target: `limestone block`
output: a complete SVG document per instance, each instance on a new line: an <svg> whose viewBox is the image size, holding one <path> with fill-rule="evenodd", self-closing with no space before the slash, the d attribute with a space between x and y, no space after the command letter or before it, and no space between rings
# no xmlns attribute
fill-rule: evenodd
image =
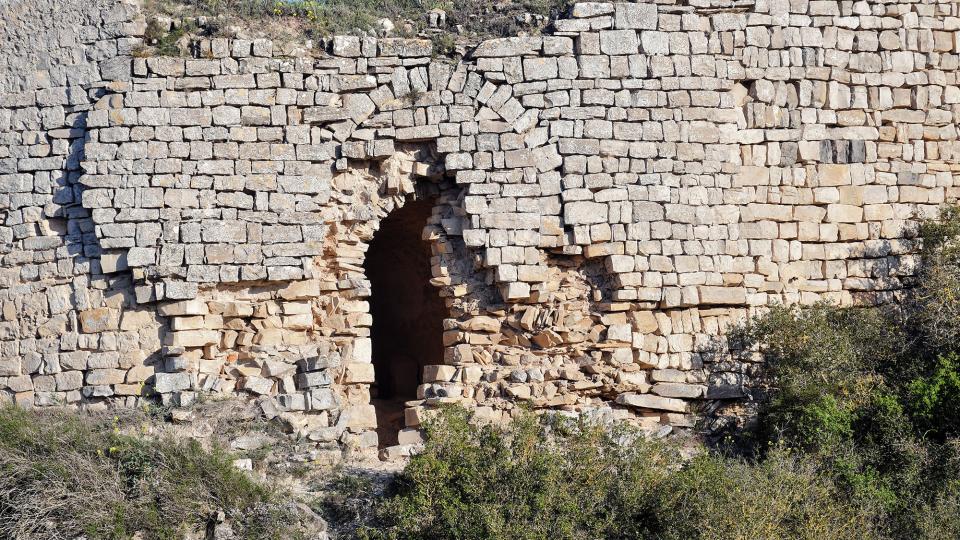
<svg viewBox="0 0 960 540"><path fill-rule="evenodd" d="M746 304L746 287L728 287L706 286L697 287L699 295L699 301L703 304L744 305Z"/></svg>
<svg viewBox="0 0 960 540"><path fill-rule="evenodd" d="M177 347L201 347L220 343L220 332L213 330L188 330L186 331L179 331L169 332L166 336L166 341L167 345Z"/></svg>
<svg viewBox="0 0 960 540"><path fill-rule="evenodd" d="M127 372L126 377L124 382L131 384L144 382L155 373L155 367L151 365L138 365L130 368Z"/></svg>
<svg viewBox="0 0 960 540"><path fill-rule="evenodd" d="M139 396L144 395L144 387L140 384L116 384L111 387L115 396Z"/></svg>
<svg viewBox="0 0 960 540"><path fill-rule="evenodd" d="M648 394L626 393L622 393L616 399L616 403L633 407L661 410L676 412L688 412L688 403L681 399L658 396Z"/></svg>
<svg viewBox="0 0 960 540"><path fill-rule="evenodd" d="M509 37L505 38L489 39L482 42L472 51L471 57L476 58L499 57L512 57L536 54L541 48L543 40L540 36L532 36L530 37Z"/></svg>
<svg viewBox="0 0 960 540"><path fill-rule="evenodd" d="M843 204L831 204L827 206L827 212L826 221L834 223L858 223L862 220L863 214L863 207Z"/></svg>
<svg viewBox="0 0 960 540"><path fill-rule="evenodd" d="M354 405L344 409L341 414L345 416L346 420L346 427L353 429L373 429L377 427L376 411L373 405Z"/></svg>
<svg viewBox="0 0 960 540"><path fill-rule="evenodd" d="M338 93L369 89L373 89L377 87L377 82L375 77L370 75L336 75L331 78L331 90ZM342 96L345 98L348 96Z"/></svg>
<svg viewBox="0 0 960 540"><path fill-rule="evenodd" d="M608 207L606 204L589 201L577 201L573 202L565 203L563 209L563 216L564 222L568 225L576 225L600 223L606 222L608 218Z"/></svg>
<svg viewBox="0 0 960 540"><path fill-rule="evenodd" d="M819 168L819 182L821 186L841 186L851 184L850 165L834 165L821 165Z"/></svg>
<svg viewBox="0 0 960 540"><path fill-rule="evenodd" d="M493 317L485 316L477 316L471 318L466 321L460 323L460 326L463 330L475 332L486 332L495 333L500 331L501 326L501 322Z"/></svg>
<svg viewBox="0 0 960 540"><path fill-rule="evenodd" d="M559 75L557 58L547 57L539 57L537 58L523 58L523 66L524 78L528 81L534 81L554 79Z"/></svg>
<svg viewBox="0 0 960 540"><path fill-rule="evenodd" d="M273 389L274 383L272 380L266 378L253 376L246 376L243 381L243 389L258 395L267 395L271 393Z"/></svg>
<svg viewBox="0 0 960 540"><path fill-rule="evenodd" d="M175 317L171 319L170 324L171 329L176 331L204 329L205 327L205 320L203 316L189 316L185 317Z"/></svg>
<svg viewBox="0 0 960 540"><path fill-rule="evenodd" d="M658 324L654 313L650 311L633 311L630 315L634 326L638 333L645 334L654 332L658 330Z"/></svg>
<svg viewBox="0 0 960 540"><path fill-rule="evenodd" d="M178 316L205 315L209 313L208 307L206 302L199 300L187 300L183 301L168 303L160 305L157 310L160 315L168 317Z"/></svg>
<svg viewBox="0 0 960 540"><path fill-rule="evenodd" d="M87 385L109 385L120 384L124 382L126 377L126 371L118 369L94 369L87 372L85 378Z"/></svg>
<svg viewBox="0 0 960 540"><path fill-rule="evenodd" d="M612 324L608 326L606 335L607 341L627 343L632 343L632 329L630 324Z"/></svg>
<svg viewBox="0 0 960 540"><path fill-rule="evenodd" d="M362 53L360 38L356 36L334 36L332 46L332 51L335 56L352 57L359 57Z"/></svg>
<svg viewBox="0 0 960 540"><path fill-rule="evenodd" d="M288 410L299 411L305 411L307 408L307 395L302 393L296 393L294 394L281 394L276 396L276 399L280 407Z"/></svg>
<svg viewBox="0 0 960 540"><path fill-rule="evenodd" d="M152 265L156 263L157 251L155 248L133 247L128 250L126 259L129 267L140 267Z"/></svg>
<svg viewBox="0 0 960 540"><path fill-rule="evenodd" d="M111 253L105 253L101 255L100 260L101 270L105 273L114 273L127 270L126 253L120 253L115 252Z"/></svg>
<svg viewBox="0 0 960 540"><path fill-rule="evenodd" d="M455 382L454 377L458 370L457 366L443 365L428 365L423 367L423 382Z"/></svg>
<svg viewBox="0 0 960 540"><path fill-rule="evenodd" d="M687 376L685 372L675 369L658 369L652 371L650 375L652 381L656 382L681 383L687 382Z"/></svg>
<svg viewBox="0 0 960 540"><path fill-rule="evenodd" d="M158 393L163 394L190 389L192 385L191 374L183 372L181 373L155 373L153 382L154 390Z"/></svg>
<svg viewBox="0 0 960 540"><path fill-rule="evenodd" d="M507 396L514 399L523 400L529 399L532 395L532 390L530 385L521 384L519 385L511 385L504 388L504 390Z"/></svg>
<svg viewBox="0 0 960 540"><path fill-rule="evenodd" d="M573 18L587 18L610 14L614 12L614 4L610 3L592 2L579 2L574 5L571 14Z"/></svg>
<svg viewBox="0 0 960 540"><path fill-rule="evenodd" d="M418 429L407 428L400 430L397 436L399 445L422 445L425 441L424 433Z"/></svg>
<svg viewBox="0 0 960 540"><path fill-rule="evenodd" d="M573 53L573 41L571 38L563 36L543 36L543 54L548 55L569 55Z"/></svg>
<svg viewBox="0 0 960 540"><path fill-rule="evenodd" d="M336 408L339 404L335 394L330 388L313 388L307 395L308 396L306 407L309 410L319 411L332 409Z"/></svg>
<svg viewBox="0 0 960 540"><path fill-rule="evenodd" d="M372 362L372 341L368 338L358 338L353 341L352 350L350 356L350 360L354 362L365 362L367 363Z"/></svg>
<svg viewBox="0 0 960 540"><path fill-rule="evenodd" d="M332 376L326 371L313 371L315 372L299 373L296 378L299 389L309 389L314 387L329 386L332 382Z"/></svg>
<svg viewBox="0 0 960 540"><path fill-rule="evenodd" d="M431 56L433 47L431 41L426 39L386 38L382 38L377 40L379 47L379 52L381 56L418 57L427 57Z"/></svg>
<svg viewBox="0 0 960 540"><path fill-rule="evenodd" d="M337 367L341 365L341 357L337 354L331 354L329 355L324 355L307 358L298 361L297 364L300 370L307 371L315 371L333 367Z"/></svg>
<svg viewBox="0 0 960 540"><path fill-rule="evenodd" d="M671 398L694 399L702 397L704 395L706 387L702 385L664 382L660 382L652 386L651 392L660 396Z"/></svg>
<svg viewBox="0 0 960 540"><path fill-rule="evenodd" d="M21 362L20 358L0 358L0 376L4 377L15 376L19 376L21 373Z"/></svg>
<svg viewBox="0 0 960 540"><path fill-rule="evenodd" d="M642 53L650 55L667 55L669 52L669 41L668 34L664 32L654 31L645 31L640 33L640 38Z"/></svg>
<svg viewBox="0 0 960 540"><path fill-rule="evenodd" d="M614 27L618 29L633 29L656 30L658 22L658 9L656 4L648 3L617 3L613 5L615 9L614 20Z"/></svg>
<svg viewBox="0 0 960 540"><path fill-rule="evenodd" d="M322 124L326 123L337 122L351 118L351 112L342 107L319 106L317 107L309 107L304 109L302 118L305 123L312 124Z"/></svg>
<svg viewBox="0 0 960 540"><path fill-rule="evenodd" d="M520 282L512 282L501 285L500 289L501 291L501 295L507 300L517 300L529 298L530 294L530 288L529 284Z"/></svg>
<svg viewBox="0 0 960 540"><path fill-rule="evenodd" d="M636 30L608 30L600 32L600 49L604 54L613 55L623 55L638 54L639 43Z"/></svg>
<svg viewBox="0 0 960 540"><path fill-rule="evenodd" d="M261 346L274 346L282 344L285 342L285 338L292 337L293 333L288 333L282 328L261 328L254 337L254 343Z"/></svg>
<svg viewBox="0 0 960 540"><path fill-rule="evenodd" d="M64 371L53 375L55 377L57 392L66 392L79 389L83 386L84 375L82 371Z"/></svg>
<svg viewBox="0 0 960 540"><path fill-rule="evenodd" d="M608 362L613 365L618 366L630 364L633 364L634 360L634 355L632 349L626 348L617 348L604 353Z"/></svg>
<svg viewBox="0 0 960 540"><path fill-rule="evenodd" d="M119 329L119 311L107 308L97 308L79 312L81 331L85 333L96 333Z"/></svg>
<svg viewBox="0 0 960 540"><path fill-rule="evenodd" d="M373 363L354 362L344 364L344 369L341 382L345 384L373 383L375 379L374 368Z"/></svg>
<svg viewBox="0 0 960 540"><path fill-rule="evenodd" d="M396 139L402 141L413 141L434 139L440 136L439 127L435 125L424 125L426 126L421 126L402 128L398 128L395 133Z"/></svg>

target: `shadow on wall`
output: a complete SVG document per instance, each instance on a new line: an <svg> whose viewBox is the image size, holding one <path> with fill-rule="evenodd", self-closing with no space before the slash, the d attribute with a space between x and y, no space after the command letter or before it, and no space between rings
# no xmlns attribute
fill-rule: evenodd
<svg viewBox="0 0 960 540"><path fill-rule="evenodd" d="M110 397L128 398L134 405L148 370L126 373L132 362L142 362L143 352L160 347L155 328L145 328L145 317L121 315L121 306L134 303L130 275L103 276L99 262L101 249L89 211L82 204L81 168L90 109L106 90L97 86L103 81L120 80L130 75L130 59L124 56L132 42L128 37L136 7L113 0L23 2L18 0L0 6L0 44L5 52L0 70L0 212L4 217L0 232L0 305L2 309L0 340L0 398L7 397L26 405L51 405Z"/></svg>
<svg viewBox="0 0 960 540"><path fill-rule="evenodd" d="M417 387L421 382L423 366L443 364L443 323L447 310L437 288L431 284L431 247L422 237L423 229L432 213L435 199L430 197L410 201L383 220L370 245L364 264L367 277L371 283L370 310L372 317L371 337L375 375L372 396L377 413L378 435L380 447L397 444L397 432L404 427L404 402L417 399Z"/></svg>

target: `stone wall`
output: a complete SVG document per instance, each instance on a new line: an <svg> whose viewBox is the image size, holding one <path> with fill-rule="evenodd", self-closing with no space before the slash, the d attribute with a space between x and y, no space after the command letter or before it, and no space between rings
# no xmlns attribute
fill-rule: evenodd
<svg viewBox="0 0 960 540"><path fill-rule="evenodd" d="M135 394L119 386L100 380L106 369L128 369L143 363L144 356L160 347L158 324L99 332L80 325L78 315L94 308L134 306L124 298L130 285L130 276L104 276L97 265L100 250L89 211L80 205L80 163L86 131L87 111L129 61L124 55L140 40L131 36L141 32L132 21L137 11L131 6L115 1L17 0L0 5L0 165L0 354L0 387L4 397L25 405L81 402L105 395Z"/></svg>
<svg viewBox="0 0 960 540"><path fill-rule="evenodd" d="M496 421L520 403L570 411L599 410L649 426L690 426L700 402L741 397L754 365L733 360L722 337L727 326L772 303L872 303L894 301L915 265L914 223L956 197L959 18L957 2L774 1L576 5L551 35L485 41L458 63L433 57L429 40L338 37L326 53L258 40L220 38L195 42L193 58L133 58L121 55L101 69L101 82L83 81L85 121L63 136L84 137L81 178L69 197L44 195L52 167L75 185L66 150L54 134L65 118L37 107L46 90L25 93L25 111L13 103L2 186L12 212L1 232L16 242L3 258L4 314L0 387L23 403L159 399L184 406L204 392L258 396L264 408L327 448L377 448L376 378L365 254L382 219L410 200L434 200L423 235L432 252L430 281L449 310L442 329L444 359L422 362L421 385L406 404L406 426L391 454L407 452L426 409L440 402L462 402ZM59 148L64 155L48 163L34 155Z"/></svg>

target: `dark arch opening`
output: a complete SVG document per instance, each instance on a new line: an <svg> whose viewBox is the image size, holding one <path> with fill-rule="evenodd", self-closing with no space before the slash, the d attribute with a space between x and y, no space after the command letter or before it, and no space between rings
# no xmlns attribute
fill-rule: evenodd
<svg viewBox="0 0 960 540"><path fill-rule="evenodd" d="M370 393L377 413L379 444L381 448L397 444L397 434L405 425L404 416L405 402L417 399L417 387L422 381L423 366L443 363L442 323L446 315L446 307L436 288L431 283L431 252L429 244L422 239L422 232L432 213L434 199L408 200L405 205L393 211L383 220L371 243L364 262L365 272L371 283L370 310L372 317L371 337L375 379Z"/></svg>

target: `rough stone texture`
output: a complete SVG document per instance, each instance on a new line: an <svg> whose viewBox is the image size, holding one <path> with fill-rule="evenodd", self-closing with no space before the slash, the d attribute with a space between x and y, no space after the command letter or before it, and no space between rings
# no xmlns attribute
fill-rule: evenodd
<svg viewBox="0 0 960 540"><path fill-rule="evenodd" d="M8 85L0 115L0 205L7 210L0 275L0 389L22 403L95 402L110 399L132 404L154 392L171 405L189 404L199 392L255 394L283 414L299 414L301 430L322 445L375 447L369 309L363 256L381 219L410 198L438 197L423 236L433 251L432 282L450 310L444 326L445 365L428 366L405 418L414 429L430 405L457 400L496 420L522 400L538 408L607 409L649 427L690 425L691 401L740 397L752 366L732 361L723 338L725 328L765 305L826 300L849 304L893 301L915 267L914 222L956 196L959 5L955 2L758 2L738 12L671 4L578 4L551 36L489 40L457 64L433 58L423 40L338 38L327 56L218 38L197 43L198 58L131 58L122 54L142 25L120 23L134 14L94 9L82 18L84 60L55 53L78 45L50 39L49 76L30 89ZM21 376L57 375L56 392L24 389ZM2 41L24 43L7 25Z"/></svg>
<svg viewBox="0 0 960 540"><path fill-rule="evenodd" d="M152 364L161 345L159 329L162 323L152 310L136 324L120 324L122 312L135 317L136 303L125 259L108 255L100 265L102 246L95 234L91 210L81 204L80 168L88 115L94 103L130 76L128 54L142 32L143 22L135 23L136 8L115 0L42 0L29 2L17 0L0 5L0 148L0 328L0 395L24 405L44 405L99 402L108 399L133 406L141 385L123 385Z"/></svg>

